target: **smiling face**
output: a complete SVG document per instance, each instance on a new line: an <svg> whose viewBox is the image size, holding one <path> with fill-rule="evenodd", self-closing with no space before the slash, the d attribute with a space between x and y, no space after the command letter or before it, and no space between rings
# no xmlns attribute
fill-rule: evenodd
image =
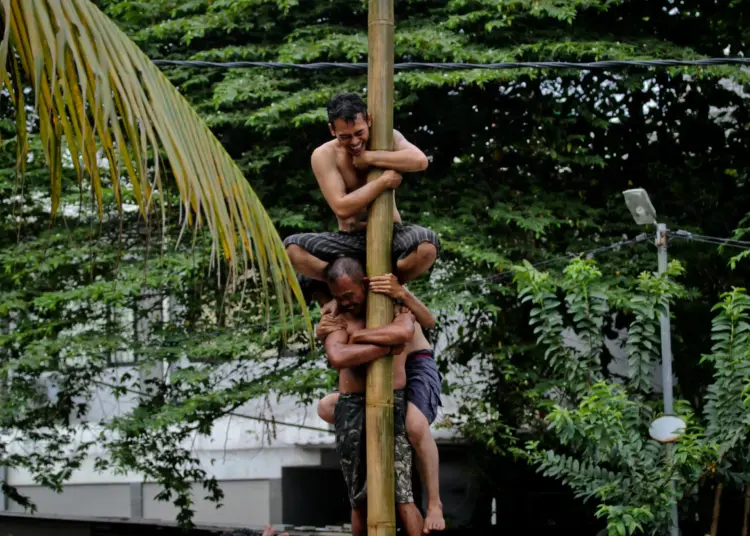
<svg viewBox="0 0 750 536"><path fill-rule="evenodd" d="M359 317L362 313L366 298L366 289L363 281L355 282L347 275L342 275L334 281L329 281L329 288L332 294L337 301L339 306L340 313L348 313L355 317Z"/></svg>
<svg viewBox="0 0 750 536"><path fill-rule="evenodd" d="M369 140L369 130L371 125L371 121L370 117L364 117L362 113L357 113L353 121L348 121L344 118L336 118L333 123L329 123L329 128L332 135L337 139L340 146L344 148L353 156L359 156L366 147Z"/></svg>

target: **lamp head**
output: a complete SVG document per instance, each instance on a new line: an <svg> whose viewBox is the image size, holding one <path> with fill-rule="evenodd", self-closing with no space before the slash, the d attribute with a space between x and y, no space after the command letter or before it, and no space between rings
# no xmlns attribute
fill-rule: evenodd
<svg viewBox="0 0 750 536"><path fill-rule="evenodd" d="M651 438L661 443L670 443L678 440L683 433L684 435L686 428L686 423L682 418L672 415L665 415L658 418L652 422L649 428L649 434Z"/></svg>
<svg viewBox="0 0 750 536"><path fill-rule="evenodd" d="M627 206L637 225L657 224L656 212L646 192L643 188L637 188L624 191L623 194Z"/></svg>

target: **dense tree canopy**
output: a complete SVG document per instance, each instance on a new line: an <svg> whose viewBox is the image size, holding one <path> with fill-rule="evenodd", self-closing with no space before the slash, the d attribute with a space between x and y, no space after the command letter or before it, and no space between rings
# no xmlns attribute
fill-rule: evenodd
<svg viewBox="0 0 750 536"><path fill-rule="evenodd" d="M427 171L406 176L395 197L405 219L438 231L445 250L431 277L415 282L412 289L440 314L439 332L448 336L449 346L438 358L443 370L481 369L485 380L472 386L446 385L465 394L465 408L451 419L487 456L477 456L492 490L504 486L498 461L530 437L554 448L560 444L536 420L550 409L545 382L555 375L529 323L530 305L519 303L511 278L513 266L524 260L543 262L643 233L632 221L620 192L639 185L647 189L661 219L672 228L725 238L741 226L749 205L748 169L750 108L745 95L747 72L735 67L649 69L624 67L610 70L526 70L407 71L395 74L395 127L431 157ZM749 8L741 2L572 0L534 2L518 0L396 0L396 61L471 62L713 57L744 52ZM243 171L282 234L334 228L335 220L318 190L309 165L311 150L328 138L324 108L327 98L344 89L367 93L365 72L164 67L164 72L195 107ZM97 3L152 59L249 60L306 63L316 61L367 61L367 2L291 0L101 0ZM223 319L222 289L203 277L205 264L193 263L188 245L148 264L149 287L180 302L185 313L171 320L149 347L154 360L189 352L212 354L245 371L227 391L217 391L220 380L199 367L175 388L155 381L154 388L175 403L166 408L158 397L115 425L133 432L112 447L118 452L150 453L149 432L169 422L185 422L185 430L163 441L181 441L180 433L206 429L215 417L268 390L301 394L308 401L325 387L324 360L317 356L261 374L251 370L260 358L244 355L243 338L251 335ZM123 237L132 270L109 247L93 262L85 253L89 232L112 244L118 234L117 220L92 231L89 219L68 230L61 221L48 231L41 211L36 222L25 222L17 234L15 220L7 219L3 253L3 313L9 320L22 313L60 318L52 305L76 292L85 300L108 303L142 297L142 236ZM710 245L672 239L669 253L682 261L685 292L674 298L673 343L678 395L700 417L711 378L700 358L711 351L711 308L732 285L742 285L748 274L744 263L728 268L729 254ZM608 288L616 295L637 288L637 274L656 269L655 250L644 242L597 256ZM26 361L54 350L32 347L30 326L4 343L4 349L25 348ZM2 200L8 204L15 194L13 151L4 156ZM185 461L164 459L121 459L144 470ZM604 321L595 328L605 334L634 321L627 308L616 322ZM253 336L260 346L275 346L277 332L259 329ZM265 321L258 309L233 308L253 326ZM104 362L79 379L65 370L78 389L104 370ZM61 258L49 255L57 240L75 240L81 250L59 247ZM32 166L27 173L27 187L43 185L43 172ZM224 337L203 346L193 339L218 328ZM41 344L51 344L63 328L50 321ZM700 512L699 528L708 527L702 503L691 502L684 512ZM659 394L649 390L638 398L658 411ZM80 322L96 320L100 313L82 308ZM602 347L601 368L605 380L610 357ZM556 278L564 264L553 262L545 268ZM7 145L12 146L13 125L5 121ZM69 413L71 406L61 406L59 414L39 416L47 419ZM204 306L221 312L201 317ZM703 489L709 495L714 481L708 478ZM59 266L75 266L70 277ZM126 333L121 345L133 346ZM30 193L22 205L33 206Z"/></svg>

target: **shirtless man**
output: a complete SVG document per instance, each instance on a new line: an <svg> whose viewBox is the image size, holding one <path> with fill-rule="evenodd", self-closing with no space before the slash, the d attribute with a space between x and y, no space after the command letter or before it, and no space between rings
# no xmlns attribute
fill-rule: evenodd
<svg viewBox="0 0 750 536"><path fill-rule="evenodd" d="M307 233L291 235L284 240L284 245L295 270L302 275L300 283L309 302L310 289L316 286L314 280L323 282L326 265L336 258L345 256L355 258L365 264L367 212L369 205L384 191L397 188L402 180L400 173L421 171L427 168L428 162L423 152L405 139L403 135L394 129L394 151L368 151L369 133L372 119L362 98L353 93L343 93L332 98L327 107L330 134L335 138L314 149L311 159L311 165L322 193L338 220L339 232ZM394 204L393 254L394 272L402 283L415 279L429 270L439 254L440 241L433 231L419 226L403 224L399 211ZM387 170L377 179L367 184L367 177L370 166Z"/></svg>
<svg viewBox="0 0 750 536"><path fill-rule="evenodd" d="M402 303L404 307L418 322L414 327L414 334L403 352L394 358L394 386L406 386L406 426L408 438L416 452L421 474L425 483L428 501L426 516L423 528L424 533L445 528L445 524L439 492L439 460L438 449L430 431L430 424L435 420L440 399L440 387L441 379L435 361L433 351L420 326L431 327L436 323L433 315L414 295L400 285L392 273L366 280L361 265L354 259L341 258L330 265L327 281L333 295L339 303L340 316L324 315L316 331L317 336L327 345L331 336L351 331L353 313L356 323L363 324L362 314L368 285L373 292L384 294ZM339 393L330 393L319 402L318 412L322 419L330 423L335 424L335 408L340 397ZM369 338L362 338L362 334L373 330L361 330L353 335L349 342L376 342ZM354 307L356 314L351 312Z"/></svg>
<svg viewBox="0 0 750 536"><path fill-rule="evenodd" d="M414 503L411 485L411 449L406 434L406 398L404 390L406 379L404 364L406 347L411 346L414 334L414 316L404 307L391 323L380 328L365 328L365 308L366 292L363 267L356 259L340 258L330 264L325 274L326 281L339 305L339 319L346 322L346 327L333 332L326 337L324 345L330 364L339 371L339 398L334 411L336 445L352 508L352 532L354 536L366 536L367 530L365 419L365 392L367 364L385 355L393 355L394 417L394 456L396 503L399 515L409 536L419 536L424 526L422 516Z"/></svg>

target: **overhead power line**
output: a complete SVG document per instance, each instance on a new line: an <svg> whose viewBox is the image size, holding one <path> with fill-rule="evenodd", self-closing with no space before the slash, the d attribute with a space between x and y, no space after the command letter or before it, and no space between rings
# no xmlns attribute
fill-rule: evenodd
<svg viewBox="0 0 750 536"><path fill-rule="evenodd" d="M591 62L564 62L560 61L532 62L467 63L436 63L416 62L396 63L393 68L397 71L428 70L451 71L469 70L473 69L500 70L529 68L536 69L578 69L582 70L619 68L624 67L638 67L655 68L688 66L693 67L704 67L722 65L750 65L750 58L732 57L734 58L709 58L693 60L660 59L646 60L607 60ZM245 68L291 69L312 70L324 70L339 69L357 71L367 71L368 63L319 62L303 64L280 62L239 61L221 62L197 60L172 60L158 59L153 61L155 65L210 68L224 68L228 69Z"/></svg>
<svg viewBox="0 0 750 536"><path fill-rule="evenodd" d="M276 419L263 416L248 415L234 411L229 411L226 415L262 422L268 424L291 427L306 430L316 431L328 433L334 433L331 429L301 424L282 421ZM115 389L120 389L129 393L144 397L155 398L154 394L145 392L135 389L102 381L92 380L94 384Z"/></svg>
<svg viewBox="0 0 750 536"><path fill-rule="evenodd" d="M573 252L547 260L538 262L532 265L536 269L572 260L577 257L590 259L599 254L619 249L646 241L650 236L646 233L642 233L631 239L623 240L577 253ZM512 279L515 271L509 270L508 271L466 281L454 282L438 286L430 290L420 293L421 297L439 295L450 289L461 288L466 290L470 287L484 283L501 284ZM281 327L282 317L270 317L268 322L244 325L243 330L259 333L274 327ZM211 337L215 338L228 333L233 333L235 329L208 330L199 334L203 337ZM169 339L169 344L177 344L187 342L195 342L196 334L192 333L183 336ZM144 345L149 348L154 345Z"/></svg>
<svg viewBox="0 0 750 536"><path fill-rule="evenodd" d="M750 241L739 240L730 238L723 238L696 234L683 230L679 230L672 232L669 234L675 237L697 242L701 242L715 245L732 247L745 250L750 249Z"/></svg>

